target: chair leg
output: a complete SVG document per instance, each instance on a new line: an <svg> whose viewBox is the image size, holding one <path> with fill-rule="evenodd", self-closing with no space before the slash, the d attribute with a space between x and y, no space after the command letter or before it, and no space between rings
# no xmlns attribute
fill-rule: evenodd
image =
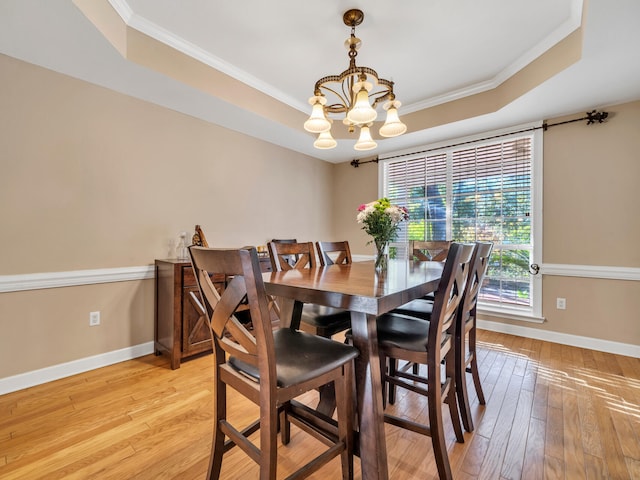
<svg viewBox="0 0 640 480"><path fill-rule="evenodd" d="M458 405L456 399L456 392L454 388L451 388L447 394L447 403L449 407L452 425L455 433L457 442L460 443L464 443L464 437L461 426L460 421L460 414L458 409Z"/></svg>
<svg viewBox="0 0 640 480"><path fill-rule="evenodd" d="M446 394L446 401L449 407L450 415L452 424L456 437L458 443L464 443L464 438L460 421L460 413L458 409L457 394L457 385L456 378L459 371L457 367L458 354L456 345L453 345L446 358L445 365L446 377L450 379L451 383Z"/></svg>
<svg viewBox="0 0 640 480"><path fill-rule="evenodd" d="M343 442L345 447L341 454L342 476L343 480L353 480L353 460L354 438L353 417L354 419L354 404L352 395L353 389L353 367L352 363L348 363L343 367L344 377L335 383L335 387L337 408L338 430L339 437Z"/></svg>
<svg viewBox="0 0 640 480"><path fill-rule="evenodd" d="M260 472L259 480L276 480L277 462L277 444L278 422L278 410L275 403L267 402L260 405Z"/></svg>
<svg viewBox="0 0 640 480"><path fill-rule="evenodd" d="M470 368L474 383L479 402L481 405L485 405L486 403L481 385L480 380L477 362L476 343L476 331L475 318L472 320L474 323L469 333L469 350L471 358Z"/></svg>
<svg viewBox="0 0 640 480"><path fill-rule="evenodd" d="M398 360L394 358L388 357L388 375L391 377L395 376L397 371L398 365ZM395 404L396 394L396 385L392 383L388 383L388 402L391 406ZM383 399L385 393L383 388ZM384 373L384 370L381 371Z"/></svg>
<svg viewBox="0 0 640 480"><path fill-rule="evenodd" d="M394 386L387 381L387 374L391 375L391 368L387 369L387 363L392 363L395 359L385 357L385 356L381 351L379 353L380 370L382 379L381 385L382 391L382 397L383 409L386 409L387 403L387 389L389 389L389 399L391 399L391 390Z"/></svg>
<svg viewBox="0 0 640 480"><path fill-rule="evenodd" d="M290 442L290 423L287 417L286 409L282 408L279 414L279 427L280 431L281 441L283 445L288 445Z"/></svg>
<svg viewBox="0 0 640 480"><path fill-rule="evenodd" d="M428 403L429 422L432 442L436 463L440 479L450 480L453 478L448 456L444 432L442 413L442 401L439 365L430 365L428 368L428 388L429 392Z"/></svg>
<svg viewBox="0 0 640 480"><path fill-rule="evenodd" d="M214 396L214 413L215 417L214 421L212 447L208 472L207 480L218 480L220 476L223 455L224 453L224 444L225 436L220 427L221 421L226 420L226 385L218 380Z"/></svg>
<svg viewBox="0 0 640 480"><path fill-rule="evenodd" d="M465 334L463 330L462 332L456 332L455 347L455 389L461 417L464 428L467 432L472 432L474 429L471 413L470 405L467 388L466 377L466 355Z"/></svg>

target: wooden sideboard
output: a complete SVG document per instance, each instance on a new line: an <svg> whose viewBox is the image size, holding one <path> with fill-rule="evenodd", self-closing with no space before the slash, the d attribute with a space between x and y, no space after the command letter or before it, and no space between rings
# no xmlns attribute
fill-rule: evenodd
<svg viewBox="0 0 640 480"><path fill-rule="evenodd" d="M156 355L168 354L172 369L179 369L181 360L197 355L212 351L212 341L210 329L207 318L199 312L191 296L191 291L200 299L199 292L192 267L190 261L179 259L156 259L155 264L155 324L154 347ZM225 279L223 275L213 275L212 280L215 285L223 290ZM271 271L271 266L269 257L260 257L262 271Z"/></svg>

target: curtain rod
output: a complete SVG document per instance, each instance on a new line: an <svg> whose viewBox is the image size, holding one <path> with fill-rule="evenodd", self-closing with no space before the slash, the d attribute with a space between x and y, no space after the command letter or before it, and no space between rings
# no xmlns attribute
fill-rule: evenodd
<svg viewBox="0 0 640 480"><path fill-rule="evenodd" d="M395 155L383 158L376 157L370 160L364 161L357 159L352 160L350 163L354 168L358 168L360 165L370 163L379 163L379 161L408 156L454 147L460 146L481 141L494 139L511 135L533 131L540 129L546 130L551 127L587 120L587 125L598 123L603 123L608 116L608 112L598 112L594 110L590 112L586 112L586 116L579 118L551 124L544 122L542 125L521 130L487 137L458 143L449 145L436 147L424 150L413 152Z"/></svg>

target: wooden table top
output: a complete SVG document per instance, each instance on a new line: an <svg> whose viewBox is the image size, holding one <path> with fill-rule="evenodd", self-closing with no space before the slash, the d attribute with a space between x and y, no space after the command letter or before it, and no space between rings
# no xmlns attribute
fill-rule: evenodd
<svg viewBox="0 0 640 480"><path fill-rule="evenodd" d="M268 294L285 297L293 297L302 302L320 304L375 315L380 315L413 299L418 298L436 289L442 273L443 264L439 262L418 262L391 259L387 271L383 273L376 272L373 261L355 262L349 265L335 265L306 269L267 273L263 274L266 289Z"/></svg>

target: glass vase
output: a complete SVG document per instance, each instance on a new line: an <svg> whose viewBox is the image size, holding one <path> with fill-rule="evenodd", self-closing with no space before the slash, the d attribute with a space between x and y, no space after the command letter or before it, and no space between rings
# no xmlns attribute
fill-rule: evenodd
<svg viewBox="0 0 640 480"><path fill-rule="evenodd" d="M376 248L375 269L378 271L386 271L388 267L388 241L380 240L376 240L374 241Z"/></svg>

